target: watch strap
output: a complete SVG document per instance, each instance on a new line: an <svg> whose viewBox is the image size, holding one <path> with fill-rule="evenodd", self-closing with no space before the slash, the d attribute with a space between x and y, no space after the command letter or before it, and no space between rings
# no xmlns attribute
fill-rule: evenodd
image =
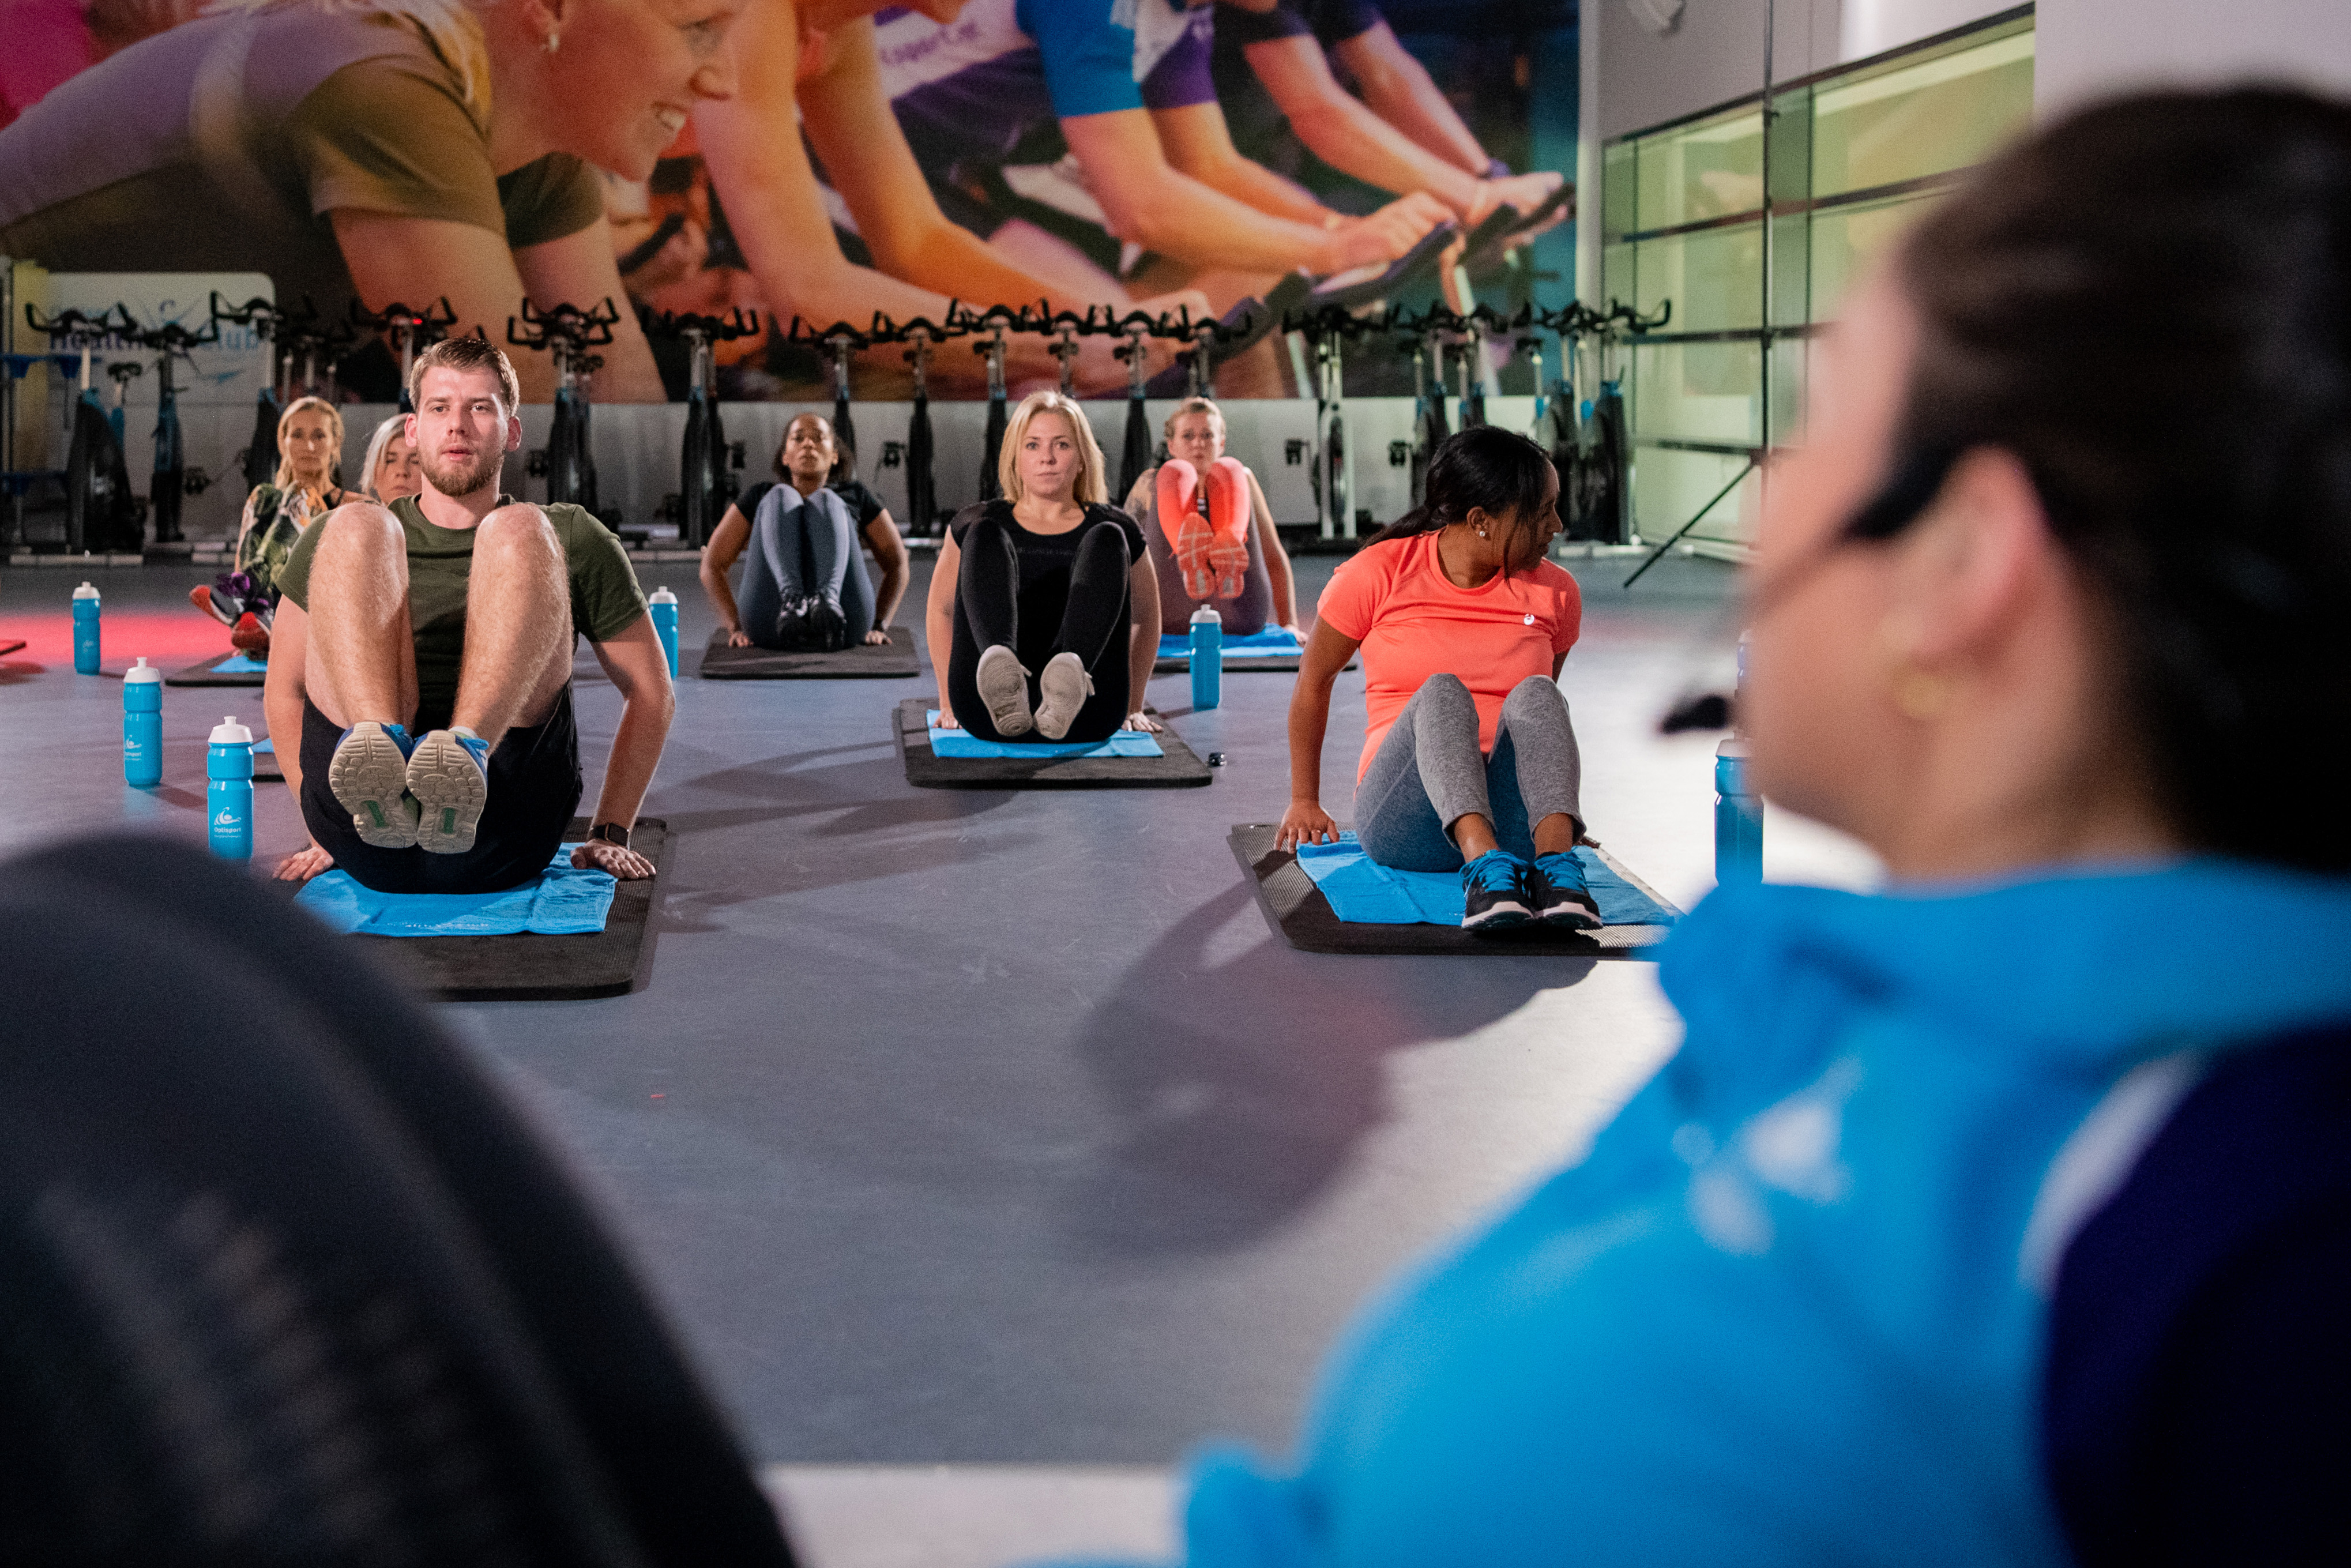
<svg viewBox="0 0 2351 1568"><path fill-rule="evenodd" d="M590 840L607 841L626 848L630 846L631 833L629 829L613 822L599 822L590 827L587 835Z"/></svg>

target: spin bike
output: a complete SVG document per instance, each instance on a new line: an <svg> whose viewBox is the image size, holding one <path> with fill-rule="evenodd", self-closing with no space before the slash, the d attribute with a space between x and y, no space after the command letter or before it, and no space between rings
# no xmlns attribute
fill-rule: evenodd
<svg viewBox="0 0 2351 1568"><path fill-rule="evenodd" d="M540 311L526 297L519 320L510 316L506 332L510 345L551 354L558 382L549 445L527 458L527 472L546 478L548 503L578 505L596 516L599 512L598 482L590 435L590 411L586 378L602 361L583 351L611 343L620 314L611 298L587 310L563 302Z"/></svg>
<svg viewBox="0 0 2351 1568"><path fill-rule="evenodd" d="M70 308L53 318L27 304L26 319L33 329L48 335L54 348L78 358L78 388L66 409L70 434L64 480L67 500L67 551L75 554L140 549L142 533L137 501L131 490L123 451L92 378L95 346L108 340L119 340L138 330L138 323L120 306L93 317Z"/></svg>
<svg viewBox="0 0 2351 1568"><path fill-rule="evenodd" d="M705 545L738 489L734 471L743 467L745 459L739 444L730 446L724 434L717 393L715 344L755 335L761 329L758 313L737 307L726 318L640 310L640 319L647 335L684 340L690 348L688 407L680 460L681 486L674 504L681 543L697 548Z"/></svg>
<svg viewBox="0 0 2351 1568"><path fill-rule="evenodd" d="M416 352L444 338L455 319L455 310L445 296L422 312L397 301L376 312L364 311L355 298L350 303L350 322L354 330L390 334L398 363L400 392L398 412L403 415L415 413L410 388L411 375Z"/></svg>
<svg viewBox="0 0 2351 1568"><path fill-rule="evenodd" d="M155 353L158 382L158 411L149 500L156 543L175 542L183 538L180 524L183 497L201 494L211 483L203 467L190 467L185 462L184 441L178 412L174 367L179 361L193 361L192 350L219 341L219 322L213 320L194 332L174 320L126 335L130 340Z"/></svg>
<svg viewBox="0 0 2351 1568"><path fill-rule="evenodd" d="M286 402L279 383L287 365L277 346L285 332L287 318L272 302L256 297L239 307L227 307L216 291L211 296L210 317L215 328L224 323L249 328L265 348L265 376L257 395L251 439L240 455L243 482L247 492L274 479L278 462L277 430Z"/></svg>

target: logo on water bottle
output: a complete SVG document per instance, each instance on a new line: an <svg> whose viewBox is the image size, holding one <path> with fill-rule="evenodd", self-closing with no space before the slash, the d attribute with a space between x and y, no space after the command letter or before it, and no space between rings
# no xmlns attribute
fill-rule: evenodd
<svg viewBox="0 0 2351 1568"><path fill-rule="evenodd" d="M217 827L231 828L237 825L239 820L235 810L225 809L213 819L214 825Z"/></svg>

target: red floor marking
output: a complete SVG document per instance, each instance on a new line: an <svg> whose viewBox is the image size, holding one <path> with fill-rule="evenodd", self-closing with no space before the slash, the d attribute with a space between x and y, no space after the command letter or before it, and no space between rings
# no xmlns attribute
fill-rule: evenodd
<svg viewBox="0 0 2351 1568"><path fill-rule="evenodd" d="M145 609L102 611L100 625L101 669L117 677L141 655L168 673L204 659L230 652L227 629L191 607L170 610ZM74 651L70 608L57 612L0 615L0 640L24 639L28 646L9 658L70 668Z"/></svg>

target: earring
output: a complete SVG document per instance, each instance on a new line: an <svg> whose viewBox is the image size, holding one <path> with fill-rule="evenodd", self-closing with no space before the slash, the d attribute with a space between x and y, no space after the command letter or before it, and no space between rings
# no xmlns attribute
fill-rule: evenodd
<svg viewBox="0 0 2351 1568"><path fill-rule="evenodd" d="M1478 537L1483 539L1489 538L1489 535L1488 529L1484 528L1479 528L1476 529Z"/></svg>
<svg viewBox="0 0 2351 1568"><path fill-rule="evenodd" d="M1950 685L1947 680L1913 666L1903 669L1895 678L1893 695L1896 707L1907 717L1922 722L1936 718L1947 706L1950 694Z"/></svg>
<svg viewBox="0 0 2351 1568"><path fill-rule="evenodd" d="M559 31L551 27L544 41L544 51L550 56L557 54L559 48Z"/></svg>

